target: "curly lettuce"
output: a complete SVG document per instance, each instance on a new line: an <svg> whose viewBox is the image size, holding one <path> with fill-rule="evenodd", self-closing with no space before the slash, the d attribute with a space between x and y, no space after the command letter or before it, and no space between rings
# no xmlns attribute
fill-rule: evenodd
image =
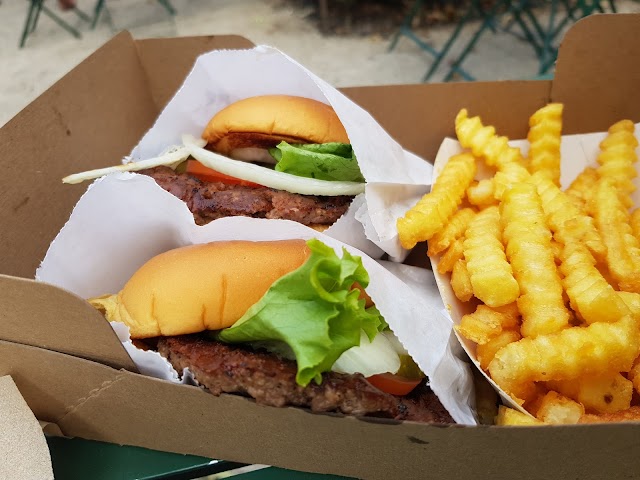
<svg viewBox="0 0 640 480"><path fill-rule="evenodd" d="M283 141L269 151L277 162L274 170L298 176L331 181L347 181L364 183L365 180L360 170L354 153L350 144L336 143L293 145Z"/></svg>
<svg viewBox="0 0 640 480"><path fill-rule="evenodd" d="M369 284L369 276L362 264L361 258L351 255L345 248L340 259L330 247L313 238L307 242L312 254L302 266L277 280L259 301L255 304L231 327L221 330L217 335L218 340L229 343L266 342L284 343L293 351L297 364L296 382L304 387L313 380L320 385L323 372L329 371L341 354L352 347L359 345L362 330L371 342L387 325L376 307L365 308L365 300L359 299L360 291L352 288L356 282L364 288Z"/></svg>

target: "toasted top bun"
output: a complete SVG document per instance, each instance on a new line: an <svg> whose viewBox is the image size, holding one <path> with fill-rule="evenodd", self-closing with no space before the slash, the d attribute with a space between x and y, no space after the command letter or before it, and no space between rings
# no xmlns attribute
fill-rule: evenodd
<svg viewBox="0 0 640 480"><path fill-rule="evenodd" d="M302 97L283 95L266 95L247 98L231 104L217 113L209 122L202 135L209 147L222 154L232 156L233 151L249 148L270 148L282 141L293 143L325 143L334 142L349 143L347 133L332 107L318 101Z"/></svg>
<svg viewBox="0 0 640 480"><path fill-rule="evenodd" d="M225 328L234 324L254 304L261 298L276 280L301 266L311 253L303 240L268 242L230 241L190 246L171 250L154 257L138 269L118 294L90 300L92 304L104 312L108 320L123 322L129 326L131 338L143 338L178 335Z"/></svg>

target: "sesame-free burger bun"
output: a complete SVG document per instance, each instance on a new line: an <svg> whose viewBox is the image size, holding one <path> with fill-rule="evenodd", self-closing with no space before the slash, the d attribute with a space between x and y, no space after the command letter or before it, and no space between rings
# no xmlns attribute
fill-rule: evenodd
<svg viewBox="0 0 640 480"><path fill-rule="evenodd" d="M263 149L273 147L281 141L292 143L328 143L333 142L350 143L346 131L332 107L321 102L303 97L284 95L267 95L247 98L230 104L212 117L202 134L202 138L207 141L209 148L222 154L234 157L233 152L238 149L255 148Z"/></svg>
<svg viewBox="0 0 640 480"><path fill-rule="evenodd" d="M168 251L154 257L137 270L118 294L91 300L92 304L105 312L108 320L123 322L130 327L131 338L143 338L178 335L225 328L234 324L254 304L261 298L276 280L301 266L311 253L303 240L269 242L231 241L188 246Z"/></svg>

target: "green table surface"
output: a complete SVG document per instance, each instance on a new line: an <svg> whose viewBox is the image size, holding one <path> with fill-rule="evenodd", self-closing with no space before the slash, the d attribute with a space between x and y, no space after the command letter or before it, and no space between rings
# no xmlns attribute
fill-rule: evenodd
<svg viewBox="0 0 640 480"><path fill-rule="evenodd" d="M209 459L201 457L162 452L137 447L123 446L80 439L71 439L56 437L47 437L56 480L77 480L90 478L94 480L128 480L132 479L157 480L183 480L201 477L238 468L244 464ZM347 480L346 477L305 473L271 467L232 476L233 480L301 480L305 479L318 480Z"/></svg>

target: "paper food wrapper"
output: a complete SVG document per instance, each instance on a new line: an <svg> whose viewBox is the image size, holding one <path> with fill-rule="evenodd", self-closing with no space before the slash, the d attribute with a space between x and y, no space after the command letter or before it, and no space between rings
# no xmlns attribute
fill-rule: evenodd
<svg viewBox="0 0 640 480"><path fill-rule="evenodd" d="M0 464L0 478L17 480L38 479L46 480L54 478L50 454L47 443L40 424L21 395L12 378L8 375L0 377L0 430L0 450L2 457Z"/></svg>
<svg viewBox="0 0 640 480"><path fill-rule="evenodd" d="M452 323L447 317L430 271L399 265L385 267L353 247L292 221L231 217L221 219L204 226L196 225L186 205L180 200L157 186L154 180L146 176L128 173L118 173L103 178L95 182L78 202L69 220L53 242L36 274L37 280L56 285L85 298L120 291L126 282L141 265L157 254L181 246L221 240L276 240L315 237L333 248L341 256L343 247L362 258L371 280L367 290L393 331L429 379L431 387L457 423L476 424L473 409L474 393L470 365L461 359L457 345L452 342ZM129 340L126 328L118 326L118 335L142 373L177 382L177 375L158 353L136 350Z"/></svg>
<svg viewBox="0 0 640 480"><path fill-rule="evenodd" d="M561 149L561 187L564 191L585 167L598 167L596 160L599 152L599 144L607 136L606 132L562 136ZM459 301L452 290L450 282L450 274L441 275L436 269L440 258L431 258L436 283L448 312L454 324L459 325L463 315L474 312L471 304ZM447 137L441 145L435 159L433 183L441 172L450 157L464 151L458 141ZM497 386L481 368L477 360L475 343L459 335L454 331L464 349L473 362L498 392L506 404L523 412L528 413ZM529 149L529 142L525 140L517 140L508 142L511 146L520 148L521 152L526 156ZM634 183L636 189L631 196L636 206L640 204L640 177L635 177ZM477 179L486 178L485 171L479 167ZM636 124L637 133L640 124ZM640 156L640 147L636 151Z"/></svg>
<svg viewBox="0 0 640 480"><path fill-rule="evenodd" d="M368 113L326 82L280 51L267 46L259 46L248 50L218 50L200 56L181 87L131 154L131 160L142 160L158 156L170 146L179 145L183 134L189 134L198 138L213 115L231 103L247 97L271 94L284 94L308 97L331 105L344 125L363 175L367 182L363 201L358 203L358 208L351 208L338 225L327 230L326 234L354 245L371 244L364 250L372 256L381 256L382 250L400 262L408 252L400 247L395 222L428 191L433 167L417 156L405 151Z"/></svg>

